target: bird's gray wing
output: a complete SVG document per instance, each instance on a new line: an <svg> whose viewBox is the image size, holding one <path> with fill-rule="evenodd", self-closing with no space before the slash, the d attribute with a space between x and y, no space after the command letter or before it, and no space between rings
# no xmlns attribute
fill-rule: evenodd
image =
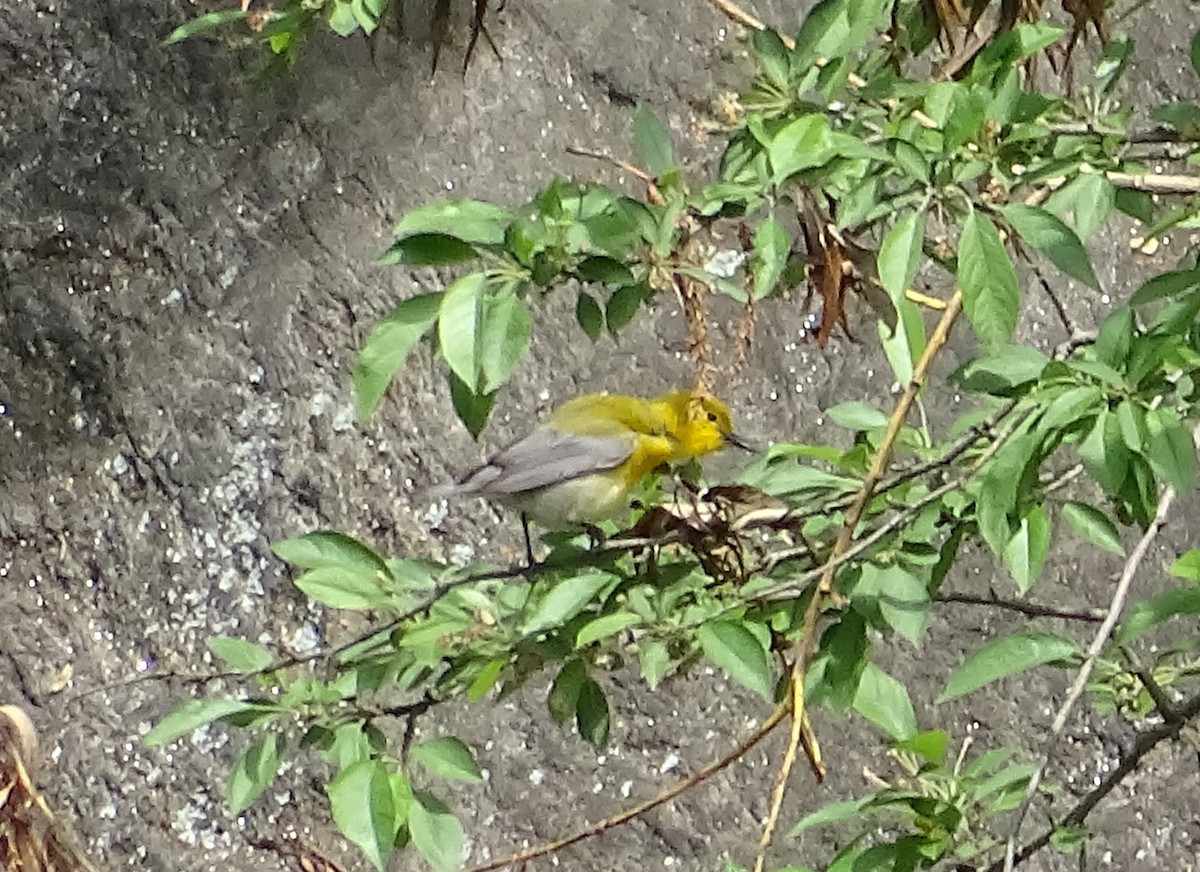
<svg viewBox="0 0 1200 872"><path fill-rule="evenodd" d="M635 447L636 437L631 433L597 436L571 434L547 427L540 427L521 440L496 454L487 463L467 474L459 483L460 493L503 496L518 494L587 475L612 469L629 459Z"/></svg>

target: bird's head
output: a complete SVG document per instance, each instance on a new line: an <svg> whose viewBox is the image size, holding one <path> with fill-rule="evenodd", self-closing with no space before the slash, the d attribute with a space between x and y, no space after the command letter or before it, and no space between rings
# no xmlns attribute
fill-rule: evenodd
<svg viewBox="0 0 1200 872"><path fill-rule="evenodd" d="M729 408L719 400L704 392L694 391L674 391L660 399L669 408L673 426L668 427L669 434L679 443L681 457L699 457L722 449L730 445L749 450L748 446L735 435Z"/></svg>

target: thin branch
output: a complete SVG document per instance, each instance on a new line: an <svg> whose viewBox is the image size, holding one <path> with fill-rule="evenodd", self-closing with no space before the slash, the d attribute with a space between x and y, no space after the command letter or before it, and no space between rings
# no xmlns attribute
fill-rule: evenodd
<svg viewBox="0 0 1200 872"><path fill-rule="evenodd" d="M755 872L762 872L767 850L777 824L787 784L807 722L804 697L804 684L808 666L816 652L816 626L822 607L836 595L833 586L837 559L849 549L859 520L887 471L896 441L907 420L909 412L924 383L931 364L947 341L951 330L962 308L963 300L961 290L956 289L947 302L947 306L933 332L908 384L889 420L887 429L856 500L847 513L837 539L821 573L816 590L806 609L800 638L794 653L791 675L792 722L788 745L776 778L769 815L762 832L755 864ZM813 740L805 746L814 768L819 767L819 753Z"/></svg>
<svg viewBox="0 0 1200 872"><path fill-rule="evenodd" d="M1127 144L1169 144L1190 145L1193 141L1183 138L1177 130L1167 127L1159 127L1126 131L1117 127L1108 127L1085 121L1051 122L1046 124L1047 129L1056 134L1065 135L1091 135L1115 138Z"/></svg>
<svg viewBox="0 0 1200 872"><path fill-rule="evenodd" d="M839 567L864 553L888 535L908 523L927 506L940 500L950 493L964 487L991 459L1021 425L1036 411L1031 407L1017 418L1005 432L996 438L963 475L931 491L919 500L901 511L835 558L831 556L825 565L806 572L796 577L756 592L750 601L765 602L794 597L812 581L820 577L828 566ZM762 571L766 572L788 559L792 559L808 552L796 548L790 548L771 553Z"/></svg>
<svg viewBox="0 0 1200 872"><path fill-rule="evenodd" d="M712 5L730 19L740 25L752 30L761 31L766 29L766 25L751 14L746 12L729 0L708 0ZM780 34L781 40L789 51L795 48L795 41L784 34Z"/></svg>
<svg viewBox="0 0 1200 872"><path fill-rule="evenodd" d="M936 602L961 604L988 607L1016 612L1031 617L1047 617L1065 620L1093 623L1098 623L1104 620L1104 611L1099 609L1075 610L1065 610L1033 603L1003 599L993 596L983 597L960 593L945 593L934 596Z"/></svg>
<svg viewBox="0 0 1200 872"><path fill-rule="evenodd" d="M1084 691L1097 659L1114 631L1119 620L1133 580L1152 543L1164 525L1171 507L1176 499L1176 491L1169 485L1160 496L1155 516L1145 532L1129 556L1114 591L1105 619L1097 631L1063 703L1058 710L1052 723L1047 746L1041 761L1031 777L1016 815L1007 841L1004 872L1012 872L1015 860L1016 842L1020 827L1029 809L1059 737L1065 727L1069 714Z"/></svg>
<svg viewBox="0 0 1200 872"><path fill-rule="evenodd" d="M1041 269L1035 264L1030 264L1031 268L1037 281L1049 299L1063 328L1069 337L1075 337L1079 332L1075 323L1068 313L1063 303Z"/></svg>
<svg viewBox="0 0 1200 872"><path fill-rule="evenodd" d="M1180 715L1175 706L1169 699L1154 677L1152 671L1143 665L1132 649L1122 645L1120 651L1129 663L1133 673L1139 679L1154 703L1156 709L1167 723L1174 723L1180 719Z"/></svg>
<svg viewBox="0 0 1200 872"><path fill-rule="evenodd" d="M619 169L632 175L647 184L654 184L655 180L650 174L634 165L605 153L578 146L569 146L565 149L568 154L607 162Z"/></svg>
<svg viewBox="0 0 1200 872"><path fill-rule="evenodd" d="M755 732L726 756L664 790L654 797L568 836L561 838L497 859L469 868L464 872L488 872L508 866L520 868L530 860L550 854L619 826L664 804L723 770L744 756L768 735L787 715L789 710L787 704L780 704Z"/></svg>
<svg viewBox="0 0 1200 872"><path fill-rule="evenodd" d="M1106 173L1106 178L1117 187L1145 192L1165 194L1200 194L1200 177L1185 175L1157 174L1152 173L1142 174L1133 174L1111 171Z"/></svg>
<svg viewBox="0 0 1200 872"><path fill-rule="evenodd" d="M1111 771L1100 784L1082 798L1062 820L1059 826L1076 826L1082 824L1093 809L1136 769L1142 759L1164 741L1177 739L1187 723L1200 715L1200 693L1176 709L1179 719L1139 733L1129 753L1124 756L1118 766ZM1010 861L1008 857L998 859L981 872L1001 872L1023 862L1050 842L1057 827L1052 827L1013 853Z"/></svg>

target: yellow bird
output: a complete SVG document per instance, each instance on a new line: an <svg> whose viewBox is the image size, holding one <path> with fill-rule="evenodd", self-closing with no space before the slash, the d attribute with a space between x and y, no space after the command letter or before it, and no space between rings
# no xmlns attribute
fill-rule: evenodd
<svg viewBox="0 0 1200 872"><path fill-rule="evenodd" d="M673 391L653 399L595 393L570 400L556 410L550 420L461 478L451 490L455 495L480 496L518 509L523 516L553 530L592 524L610 518L628 505L630 493L650 472L664 464L697 458L733 445L748 450L748 446L735 435L728 406L708 395L697 391Z"/></svg>

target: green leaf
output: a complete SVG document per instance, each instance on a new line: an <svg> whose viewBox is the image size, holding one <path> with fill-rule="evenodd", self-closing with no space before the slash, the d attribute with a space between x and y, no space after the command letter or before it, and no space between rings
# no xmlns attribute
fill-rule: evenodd
<svg viewBox="0 0 1200 872"><path fill-rule="evenodd" d="M375 5L378 0L352 0L352 10L355 16L363 30L369 37L378 26L378 12L373 12L367 7L370 5Z"/></svg>
<svg viewBox="0 0 1200 872"><path fill-rule="evenodd" d="M1019 23L989 42L972 65L972 78L976 78L980 71L985 72L1001 67L1010 67L1056 43L1066 33L1063 29L1052 26L1043 22Z"/></svg>
<svg viewBox="0 0 1200 872"><path fill-rule="evenodd" d="M445 293L441 301L438 320L439 345L443 356L453 372L473 393L486 393L482 388L483 381L481 324L488 278L482 273L472 273L459 279Z"/></svg>
<svg viewBox="0 0 1200 872"><path fill-rule="evenodd" d="M597 341L604 327L604 314L595 298L584 291L580 291L577 300L575 314L577 322L586 334L593 342Z"/></svg>
<svg viewBox="0 0 1200 872"><path fill-rule="evenodd" d="M640 669L642 677L651 691L656 690L662 679L671 668L671 659L665 643L655 640L641 642L638 647Z"/></svg>
<svg viewBox="0 0 1200 872"><path fill-rule="evenodd" d="M171 713L153 727L143 740L149 748L168 743L182 736L187 735L199 728L232 715L252 711L265 711L270 709L261 705L246 701L224 699L210 700L201 699L188 702Z"/></svg>
<svg viewBox="0 0 1200 872"><path fill-rule="evenodd" d="M270 732L249 747L233 765L229 780L227 800L232 814L238 815L253 803L273 781L282 763L283 741L280 735Z"/></svg>
<svg viewBox="0 0 1200 872"><path fill-rule="evenodd" d="M1146 422L1148 434L1147 458L1156 475L1170 484L1182 495L1189 495L1194 486L1197 464L1196 448L1190 431L1171 409L1160 408L1146 412Z"/></svg>
<svg viewBox="0 0 1200 872"><path fill-rule="evenodd" d="M485 298L480 317L479 332L479 357L482 376L482 393L491 394L510 377L529 345L532 327L532 318L524 303L512 288L505 288Z"/></svg>
<svg viewBox="0 0 1200 872"><path fill-rule="evenodd" d="M1136 329L1132 307L1121 306L1109 314L1102 323L1093 347L1100 362L1118 370L1123 370L1128 360Z"/></svg>
<svg viewBox="0 0 1200 872"><path fill-rule="evenodd" d="M240 10L220 10L201 15L174 29L162 42L163 47L169 46L220 27L231 22L241 20L246 17L246 13Z"/></svg>
<svg viewBox="0 0 1200 872"><path fill-rule="evenodd" d="M906 385L912 380L915 364L924 352L926 341L924 320L918 305L906 299L902 299L896 305L898 316L896 329L892 332L882 320L877 323L880 341L898 384Z"/></svg>
<svg viewBox="0 0 1200 872"><path fill-rule="evenodd" d="M485 425L494 406L495 393L478 394L473 391L454 373L449 372L449 386L452 405L457 415L473 438L477 439Z"/></svg>
<svg viewBox="0 0 1200 872"><path fill-rule="evenodd" d="M352 765L369 759L372 753L369 739L364 731L364 724L361 720L343 724L335 729L332 737L323 749L325 759L335 765L339 771L345 770ZM305 747L305 743L301 742L301 747Z"/></svg>
<svg viewBox="0 0 1200 872"><path fill-rule="evenodd" d="M1082 825L1060 825L1055 827L1051 833L1049 845L1062 854L1075 855L1083 851L1092 834L1090 829Z"/></svg>
<svg viewBox="0 0 1200 872"><path fill-rule="evenodd" d="M346 37L359 29L359 22L354 13L351 3L344 0L335 0L329 12L328 21L329 26L339 37Z"/></svg>
<svg viewBox="0 0 1200 872"><path fill-rule="evenodd" d="M630 323L645 299L644 287L639 284L618 287L611 295L607 303L605 314L607 328L614 337L621 329Z"/></svg>
<svg viewBox="0 0 1200 872"><path fill-rule="evenodd" d="M388 771L379 760L364 760L345 769L326 788L334 821L344 836L363 851L369 861L382 872L392 852L396 834L403 821L397 820L396 806Z"/></svg>
<svg viewBox="0 0 1200 872"><path fill-rule="evenodd" d="M378 572L367 572L336 567L323 567L306 572L294 581L295 586L309 598L336 609L361 610L379 608L389 604L391 599L381 586Z"/></svg>
<svg viewBox="0 0 1200 872"><path fill-rule="evenodd" d="M1081 174L1053 194L1047 202L1046 208L1074 229L1080 240L1086 240L1102 225L1115 204L1115 187L1103 175L1094 172Z"/></svg>
<svg viewBox="0 0 1200 872"><path fill-rule="evenodd" d="M386 572L387 567L383 559L367 546L355 539L340 532L323 530L308 534L298 538L283 540L272 544L271 548L277 557L301 569L336 568L367 573Z"/></svg>
<svg viewBox="0 0 1200 872"><path fill-rule="evenodd" d="M421 743L413 747L410 752L411 758L435 775L443 778L471 782L478 782L482 780L482 775L469 748L460 740L455 737L447 736Z"/></svg>
<svg viewBox="0 0 1200 872"><path fill-rule="evenodd" d="M602 690L594 680L588 676L580 686L576 709L576 720L580 735L598 750L603 748L608 740L610 724L610 712L607 700Z"/></svg>
<svg viewBox="0 0 1200 872"><path fill-rule="evenodd" d="M793 63L799 68L805 68L823 58L838 58L853 51L863 44L875 30L883 25L882 15L886 0L821 0L809 11L796 38Z"/></svg>
<svg viewBox="0 0 1200 872"><path fill-rule="evenodd" d="M1089 435L1078 445L1079 453L1089 474L1110 494L1118 493L1129 471L1129 453L1124 443L1117 418L1105 407L1097 416Z"/></svg>
<svg viewBox="0 0 1200 872"><path fill-rule="evenodd" d="M1134 640L1165 621L1175 616L1185 614L1200 614L1200 585L1186 585L1138 602L1131 609L1114 636L1115 641L1122 645Z"/></svg>
<svg viewBox="0 0 1200 872"><path fill-rule="evenodd" d="M769 700L773 698L773 685L767 653L754 635L742 623L729 620L717 620L703 625L698 632L698 638L705 655L730 677L747 688L760 694Z"/></svg>
<svg viewBox="0 0 1200 872"><path fill-rule="evenodd" d="M975 651L952 674L945 689L937 699L939 703L957 698L999 680L1045 664L1066 660L1079 654L1078 648L1072 641L1053 635L1034 632L1025 632L992 640Z"/></svg>
<svg viewBox="0 0 1200 872"><path fill-rule="evenodd" d="M929 613L929 593L924 583L903 567L895 565L881 568L874 564L867 563L862 566L860 577L853 590L853 602L857 603L861 597L877 606L881 617L894 630L915 645L919 645L927 624Z"/></svg>
<svg viewBox="0 0 1200 872"><path fill-rule="evenodd" d="M790 81L790 53L780 36L774 30L766 29L754 31L751 37L751 44L767 77L777 88L786 89Z"/></svg>
<svg viewBox="0 0 1200 872"><path fill-rule="evenodd" d="M944 148L948 152L953 152L967 142L979 139L981 129L985 121L988 105L984 94L974 89L969 90L964 88L955 92L950 111L943 125ZM967 181L970 176L959 175L958 181ZM967 164L959 166L971 166Z"/></svg>
<svg viewBox="0 0 1200 872"><path fill-rule="evenodd" d="M886 428L888 424L888 415L876 408L864 402L854 401L837 404L827 409L826 414L832 422L840 426L853 431L865 431Z"/></svg>
<svg viewBox="0 0 1200 872"><path fill-rule="evenodd" d="M1181 556L1168 568L1171 575L1193 581L1200 581L1200 549L1192 549Z"/></svg>
<svg viewBox="0 0 1200 872"><path fill-rule="evenodd" d="M995 226L988 218L974 210L965 221L961 235L958 260L958 277L963 296L965 311L982 343L995 348L1011 341L1016 326L1019 310L1019 298L1017 276Z"/></svg>
<svg viewBox="0 0 1200 872"><path fill-rule="evenodd" d="M1200 269L1192 269L1160 273L1147 281L1131 296L1130 305L1142 305L1166 297L1175 297L1200 287Z"/></svg>
<svg viewBox="0 0 1200 872"><path fill-rule="evenodd" d="M413 801L408 813L408 825L413 845L421 856L438 872L455 872L460 868L466 853L466 842L465 833L460 822L443 803L431 794L419 790L413 792Z"/></svg>
<svg viewBox="0 0 1200 872"><path fill-rule="evenodd" d="M1095 88L1098 93L1107 95L1121 78L1133 53L1133 40L1127 36L1123 35L1110 40L1103 48L1100 61L1096 65L1095 74Z"/></svg>
<svg viewBox="0 0 1200 872"><path fill-rule="evenodd" d="M948 745L948 734L942 730L934 730L918 733L894 745L899 750L904 750L916 754L934 765L940 766L944 761Z"/></svg>
<svg viewBox="0 0 1200 872"><path fill-rule="evenodd" d="M928 183L930 175L930 168L929 161L921 150L905 139L890 139L887 146L891 150L896 167L911 179L924 185ZM911 213L919 216L921 213Z"/></svg>
<svg viewBox="0 0 1200 872"><path fill-rule="evenodd" d="M1117 406L1115 413L1125 446L1135 453L1139 453L1143 451L1146 435L1145 411L1132 400L1124 400Z"/></svg>
<svg viewBox="0 0 1200 872"><path fill-rule="evenodd" d="M1089 256L1078 236L1061 220L1045 209L1020 203L1013 203L1001 208L1002 214L1024 240L1047 256L1050 261L1064 273L1095 289L1100 287Z"/></svg>
<svg viewBox="0 0 1200 872"><path fill-rule="evenodd" d="M1102 390L1096 385L1085 385L1066 390L1051 402L1041 418L1040 427L1046 430L1065 428L1084 418L1094 415L1102 408L1106 408L1106 399Z"/></svg>
<svg viewBox="0 0 1200 872"><path fill-rule="evenodd" d="M796 172L825 164L834 156L828 117L822 113L804 115L786 125L773 136L767 145L767 151L772 171L772 183L778 185Z"/></svg>
<svg viewBox="0 0 1200 872"><path fill-rule="evenodd" d="M393 376L415 346L430 330L437 321L443 293L434 292L416 296L403 301L394 308L391 313L374 326L355 363L353 379L357 401L357 413L360 421L366 421L378 406Z"/></svg>
<svg viewBox="0 0 1200 872"><path fill-rule="evenodd" d="M923 214L911 210L890 228L883 240L877 258L877 267L880 280L894 303L899 307L919 268L923 247L925 223Z"/></svg>
<svg viewBox="0 0 1200 872"><path fill-rule="evenodd" d="M844 613L840 620L825 631L820 641L819 655L806 681L806 693L813 703L822 702L836 711L843 711L852 706L856 697L862 673L866 666L869 643L866 634L866 622L856 611Z"/></svg>
<svg viewBox="0 0 1200 872"><path fill-rule="evenodd" d="M1098 547L1115 554L1124 556L1125 552L1118 529L1105 513L1094 506L1079 502L1072 501L1065 504L1062 509L1063 517L1077 534Z"/></svg>
<svg viewBox="0 0 1200 872"><path fill-rule="evenodd" d="M969 362L951 377L966 390L998 396L1009 396L1015 390L1039 378L1051 360L1035 348L1024 345L1007 345L1000 349Z"/></svg>
<svg viewBox="0 0 1200 872"><path fill-rule="evenodd" d="M260 671L274 662L275 658L272 653L261 646L241 638L220 636L207 639L207 647L233 671L249 673Z"/></svg>
<svg viewBox="0 0 1200 872"><path fill-rule="evenodd" d="M480 671L468 688L467 693L468 701L472 703L480 701L495 685L508 663L507 659L498 657L489 661Z"/></svg>
<svg viewBox="0 0 1200 872"><path fill-rule="evenodd" d="M553 720L561 725L576 714L580 690L588 678L585 664L579 658L573 658L563 665L551 686L547 698L547 706Z"/></svg>
<svg viewBox="0 0 1200 872"><path fill-rule="evenodd" d="M917 733L918 727L915 713L908 693L903 684L869 661L862 674L853 705L857 712L885 731L888 735L897 740L908 739Z"/></svg>
<svg viewBox="0 0 1200 872"><path fill-rule="evenodd" d="M753 292L755 300L760 300L770 295L774 290L785 268L791 245L791 240L782 225L772 217L766 217L756 230L753 237L753 249L750 260L750 271L753 278Z"/></svg>
<svg viewBox="0 0 1200 872"><path fill-rule="evenodd" d="M596 255L583 258L576 267L575 272L582 281L593 282L619 286L635 283L635 278L632 272L626 264L612 257Z"/></svg>
<svg viewBox="0 0 1200 872"><path fill-rule="evenodd" d="M394 242L376 262L383 266L402 264L413 266L437 266L455 264L478 257L478 253L472 245L450 235L438 233L426 233L407 236Z"/></svg>
<svg viewBox="0 0 1200 872"><path fill-rule="evenodd" d="M1200 107L1194 103L1179 101L1158 106L1151 111L1150 116L1153 120L1173 127L1179 134L1181 139L1195 139L1200 133Z"/></svg>
<svg viewBox="0 0 1200 872"><path fill-rule="evenodd" d="M871 797L864 797L859 799L829 804L807 815L799 821L789 833L789 837L794 837L807 830L857 818Z"/></svg>
<svg viewBox="0 0 1200 872"><path fill-rule="evenodd" d="M633 121L633 133L636 152L653 177L660 177L674 166L670 133L667 127L654 112L639 104L635 111Z"/></svg>
<svg viewBox="0 0 1200 872"><path fill-rule="evenodd" d="M1195 72L1200 76L1200 30L1197 30L1191 41L1190 50L1190 58L1192 66Z"/></svg>
<svg viewBox="0 0 1200 872"><path fill-rule="evenodd" d="M1048 554L1050 539L1050 529L1049 520L1045 511L1039 504L1030 507L1020 521L1017 529L1004 550L1004 559L1020 591L1024 593L1031 587L1040 574Z"/></svg>
<svg viewBox="0 0 1200 872"><path fill-rule="evenodd" d="M459 200L429 204L406 213L392 231L397 238L422 233L440 233L455 237L465 242L477 245L500 245L504 243L507 230L514 217L510 212L493 204L472 200Z"/></svg>
<svg viewBox="0 0 1200 872"><path fill-rule="evenodd" d="M1016 506L1021 482L1037 447L1037 441L1031 434L1023 433L1009 440L985 468L977 499L977 521L980 534L988 545L998 556L1002 556L1006 547L1014 532L1010 516Z"/></svg>
<svg viewBox="0 0 1200 872"><path fill-rule="evenodd" d="M578 650L641 622L641 618L637 615L630 612L616 612L595 619L582 626L576 636L575 646Z"/></svg>
<svg viewBox="0 0 1200 872"><path fill-rule="evenodd" d="M594 570L587 570L560 582L537 604L534 612L521 631L524 635L534 635L564 624L587 606L601 589L616 579L612 574Z"/></svg>

